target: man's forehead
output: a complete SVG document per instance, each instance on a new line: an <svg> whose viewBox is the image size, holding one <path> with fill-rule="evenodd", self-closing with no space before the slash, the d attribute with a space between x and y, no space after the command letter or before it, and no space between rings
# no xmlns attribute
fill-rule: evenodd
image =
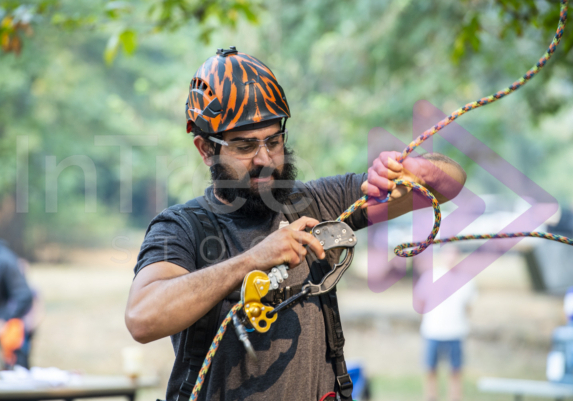
<svg viewBox="0 0 573 401"><path fill-rule="evenodd" d="M280 130L280 123L277 123L270 126L254 130L239 131L229 132L223 132L223 139L226 141L230 141L234 139L250 139L254 138L259 139L264 139L267 137L276 133Z"/></svg>

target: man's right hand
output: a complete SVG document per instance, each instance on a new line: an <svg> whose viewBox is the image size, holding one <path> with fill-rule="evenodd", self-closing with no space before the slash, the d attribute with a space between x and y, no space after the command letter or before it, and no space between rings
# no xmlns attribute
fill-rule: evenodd
<svg viewBox="0 0 573 401"><path fill-rule="evenodd" d="M273 233L266 238L260 243L246 252L255 262L255 270L268 270L275 266L282 264L288 264L291 269L299 265L306 256L308 251L306 245L321 259L325 259L325 253L323 247L318 240L312 235L303 230L307 228L311 228L319 224L318 220L308 217L302 217L292 223L288 226Z"/></svg>
<svg viewBox="0 0 573 401"><path fill-rule="evenodd" d="M145 343L180 332L194 323L231 292L240 286L246 274L253 270L268 270L277 265L285 263L293 268L299 265L307 253L306 244L320 259L325 257L324 249L316 238L303 230L313 227L319 223L316 219L304 217L273 233L260 243L244 253L203 269L191 273L179 265L165 261L150 264L140 271L133 281L126 310L126 324L134 339L139 342Z"/></svg>

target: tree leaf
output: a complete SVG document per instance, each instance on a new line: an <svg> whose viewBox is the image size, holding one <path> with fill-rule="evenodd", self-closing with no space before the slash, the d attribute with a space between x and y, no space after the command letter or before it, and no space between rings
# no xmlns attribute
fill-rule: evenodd
<svg viewBox="0 0 573 401"><path fill-rule="evenodd" d="M106 47L104 51L104 59L107 65L111 65L116 57L119 45L119 34L115 32L109 39L107 43Z"/></svg>
<svg viewBox="0 0 573 401"><path fill-rule="evenodd" d="M126 54L131 55L136 50L137 46L137 33L132 30L124 30L119 36L119 40L121 43Z"/></svg>

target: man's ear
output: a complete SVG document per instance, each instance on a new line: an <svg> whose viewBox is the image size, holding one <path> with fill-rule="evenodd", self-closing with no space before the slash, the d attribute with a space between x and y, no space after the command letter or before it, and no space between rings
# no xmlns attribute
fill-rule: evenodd
<svg viewBox="0 0 573 401"><path fill-rule="evenodd" d="M193 141L201 156L205 164L210 167L213 165L213 161L212 156L213 156L213 152L212 148L202 136L195 136Z"/></svg>

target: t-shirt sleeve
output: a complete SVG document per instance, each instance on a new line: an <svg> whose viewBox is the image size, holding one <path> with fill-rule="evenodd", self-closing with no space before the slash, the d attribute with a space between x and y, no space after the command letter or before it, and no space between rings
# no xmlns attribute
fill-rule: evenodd
<svg viewBox="0 0 573 401"><path fill-rule="evenodd" d="M195 245L195 238L190 223L183 217L172 210L166 209L153 219L148 228L138 256L136 265L134 269L136 275L145 267L151 264L164 261L176 264L184 268L190 272L196 270Z"/></svg>
<svg viewBox="0 0 573 401"><path fill-rule="evenodd" d="M304 184L311 193L316 201L320 211L321 217L325 220L335 220L349 207L356 201L363 196L361 189L362 182L367 181L367 173L362 174L346 173L348 174L321 178ZM354 230L365 228L368 224L366 209L361 209L356 211L348 218L344 221Z"/></svg>

